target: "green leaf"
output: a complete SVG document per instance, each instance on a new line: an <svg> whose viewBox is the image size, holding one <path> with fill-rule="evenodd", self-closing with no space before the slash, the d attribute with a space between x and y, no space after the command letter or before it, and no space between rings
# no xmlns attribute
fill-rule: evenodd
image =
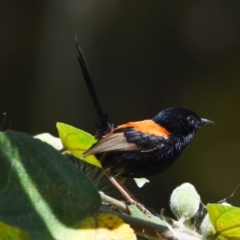
<svg viewBox="0 0 240 240"><path fill-rule="evenodd" d="M99 209L101 202L100 197L97 190L87 178L84 174L79 171L70 161L51 146L39 140L25 134L9 131L0 133L0 211L1 221L7 224L21 229L29 234L30 239L39 240L48 240L81 239L81 232L77 228L84 219L92 216L95 211Z"/></svg>
<svg viewBox="0 0 240 240"><path fill-rule="evenodd" d="M151 181L145 178L134 178L133 180L135 181L136 185L140 188L144 186L145 184L150 182Z"/></svg>
<svg viewBox="0 0 240 240"><path fill-rule="evenodd" d="M136 205L132 204L129 207L130 212L132 217L134 217L147 221L157 224L167 227L168 227L168 224L158 217L153 215L150 217L146 215L141 211L140 211Z"/></svg>
<svg viewBox="0 0 240 240"><path fill-rule="evenodd" d="M208 204L207 206L207 210L209 214L210 219L215 229L216 233L215 236L217 237L214 239L224 239L239 240L240 238L240 208L229 206L217 204Z"/></svg>
<svg viewBox="0 0 240 240"><path fill-rule="evenodd" d="M93 144L97 142L97 140L90 134L81 130L66 124L62 123L57 123L57 127L58 131L60 137L65 150L66 150L70 152L76 157L85 161L93 165L101 168L101 165L94 155L91 155L84 158L82 156L83 153L90 148Z"/></svg>

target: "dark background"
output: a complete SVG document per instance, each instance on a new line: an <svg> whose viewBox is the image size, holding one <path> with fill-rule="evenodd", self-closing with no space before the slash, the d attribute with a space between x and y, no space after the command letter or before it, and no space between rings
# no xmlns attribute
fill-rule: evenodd
<svg viewBox="0 0 240 240"><path fill-rule="evenodd" d="M104 108L109 114L111 121L118 125L126 122L151 118L161 110L173 106L180 106L193 110L203 117L215 121L216 126L208 126L201 129L176 163L167 171L160 175L151 178L151 183L141 191L134 190L139 199L148 206L159 209L167 206L170 193L177 186L184 182L189 182L195 185L204 203L218 201L230 195L240 182L240 93L240 1L191 1L115 1L72 0L58 1L49 0L36 2L32 1L0 1L0 113L7 112L7 121L1 128L22 131L32 134L47 132L56 135L55 122L64 122L93 133L95 129L96 116L92 102L86 89L78 63L73 37L77 36L86 58L100 98ZM239 206L240 196L239 188L229 201Z"/></svg>

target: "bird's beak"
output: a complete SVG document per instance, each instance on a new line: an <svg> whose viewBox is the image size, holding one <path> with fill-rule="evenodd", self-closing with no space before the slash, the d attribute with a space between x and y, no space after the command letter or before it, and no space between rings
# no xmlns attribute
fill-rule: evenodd
<svg viewBox="0 0 240 240"><path fill-rule="evenodd" d="M207 119L201 118L201 121L203 125L210 124L216 124L212 121Z"/></svg>

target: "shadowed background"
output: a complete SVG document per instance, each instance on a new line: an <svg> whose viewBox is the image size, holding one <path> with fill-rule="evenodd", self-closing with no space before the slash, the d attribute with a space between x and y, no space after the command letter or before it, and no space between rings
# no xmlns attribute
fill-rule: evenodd
<svg viewBox="0 0 240 240"><path fill-rule="evenodd" d="M240 1L151 1L151 5L145 1L104 1L82 0L55 1L51 0L42 2L22 1L0 1L0 113L7 112L7 121L2 129L11 129L34 134L46 132L56 135L55 122L65 122L94 134L96 117L94 108L84 83L77 59L77 53L74 43L74 37L77 36L86 58L103 107L107 111L112 122L116 125L131 121L151 118L164 108L175 106L180 106L193 110L201 116L213 120L217 125L205 127L199 131L194 139L174 165L163 174L151 178L151 183L142 190L134 190L139 199L148 206L151 206L157 210L167 206L171 191L183 182L189 182L195 185L204 203L218 201L230 195L240 182L240 141L239 137L240 131L240 14ZM229 201L239 206L240 188Z"/></svg>

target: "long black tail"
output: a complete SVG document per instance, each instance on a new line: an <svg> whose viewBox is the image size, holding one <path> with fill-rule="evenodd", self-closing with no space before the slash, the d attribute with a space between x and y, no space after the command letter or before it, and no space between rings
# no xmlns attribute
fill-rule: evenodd
<svg viewBox="0 0 240 240"><path fill-rule="evenodd" d="M110 122L107 113L104 113L101 106L91 77L82 51L78 43L78 41L76 37L75 39L75 43L79 54L78 58L86 84L89 92L91 96L93 102L95 106L98 116L98 122L97 127L96 138L100 139L100 138L108 133L113 129L113 125Z"/></svg>

